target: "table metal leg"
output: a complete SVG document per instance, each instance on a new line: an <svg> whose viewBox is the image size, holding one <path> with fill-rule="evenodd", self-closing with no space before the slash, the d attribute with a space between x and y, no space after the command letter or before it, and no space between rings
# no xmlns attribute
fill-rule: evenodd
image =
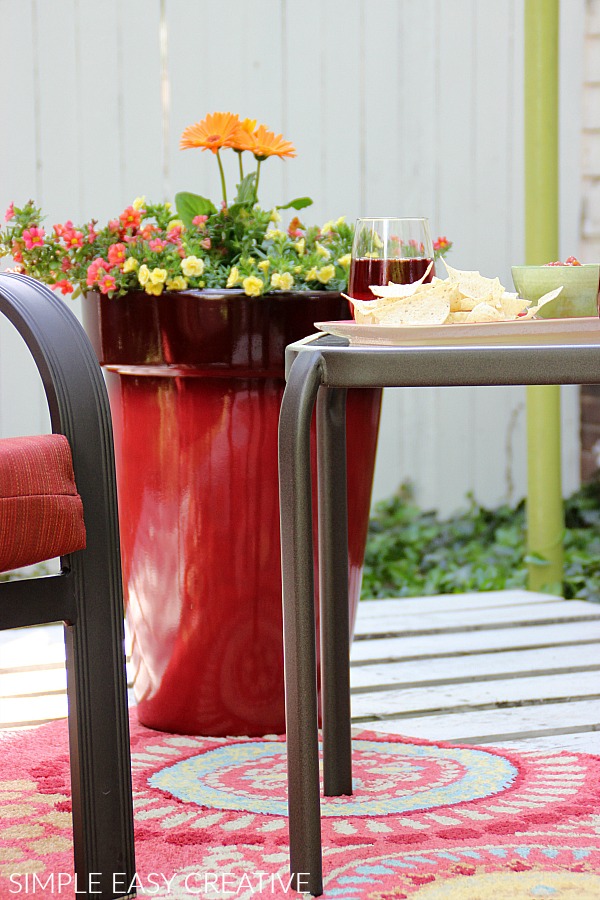
<svg viewBox="0 0 600 900"><path fill-rule="evenodd" d="M318 487L321 659L321 694L323 730L323 768L324 794L328 796L351 795L352 790L351 731L349 658L350 650L348 592L348 549L346 451L346 390L320 387L317 401L317 441Z"/></svg>
<svg viewBox="0 0 600 900"><path fill-rule="evenodd" d="M279 463L286 702L290 867L293 888L319 896L322 892L322 874L316 661L316 640L314 594L310 441L310 423L321 375L321 357L317 354L299 354L291 368L282 402L279 429Z"/></svg>

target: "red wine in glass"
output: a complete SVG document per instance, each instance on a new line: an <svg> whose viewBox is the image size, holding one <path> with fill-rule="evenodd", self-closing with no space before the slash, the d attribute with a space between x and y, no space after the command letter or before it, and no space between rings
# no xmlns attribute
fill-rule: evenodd
<svg viewBox="0 0 600 900"><path fill-rule="evenodd" d="M432 262L432 258L420 257L392 258L384 259L383 258L353 258L351 265L348 290L349 295L357 299L369 301L374 299L374 295L370 289L369 285L387 285L390 281L397 284L405 284L412 283L420 279L425 273L428 267ZM433 265L424 282L431 282L436 271Z"/></svg>

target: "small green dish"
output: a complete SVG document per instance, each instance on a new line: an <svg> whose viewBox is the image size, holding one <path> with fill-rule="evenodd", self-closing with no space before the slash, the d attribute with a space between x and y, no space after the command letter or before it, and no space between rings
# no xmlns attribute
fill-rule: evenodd
<svg viewBox="0 0 600 900"><path fill-rule="evenodd" d="M535 304L545 294L561 286L564 287L559 296L545 304L537 314L539 317L550 318L598 316L598 296L600 280L600 264L587 264L579 266L563 266L525 265L512 267L512 276L515 288L521 297Z"/></svg>

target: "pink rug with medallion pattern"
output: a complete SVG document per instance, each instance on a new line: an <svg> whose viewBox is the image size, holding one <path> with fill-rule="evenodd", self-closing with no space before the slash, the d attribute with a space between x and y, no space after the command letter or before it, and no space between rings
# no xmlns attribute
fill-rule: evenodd
<svg viewBox="0 0 600 900"><path fill-rule="evenodd" d="M324 900L504 900L572 898L594 900L600 898L600 757L573 752L541 751L514 752L433 743L363 731L354 741L354 796L323 800ZM289 889L287 842L285 743L280 737L218 739L165 734L138 725L134 711L131 718L138 896L160 898L208 898L299 897ZM74 898L66 721L62 720L26 732L0 734L0 897Z"/></svg>

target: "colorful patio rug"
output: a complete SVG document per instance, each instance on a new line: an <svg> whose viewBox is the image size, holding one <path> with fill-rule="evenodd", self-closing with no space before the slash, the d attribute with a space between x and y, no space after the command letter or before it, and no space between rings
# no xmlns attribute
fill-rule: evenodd
<svg viewBox="0 0 600 900"><path fill-rule="evenodd" d="M596 900L600 897L600 757L570 752L504 752L431 743L365 732L354 741L355 795L323 801L325 900L459 900L569 898ZM132 759L136 817L137 887L141 898L211 898L296 897L289 887L287 844L285 745L279 737L212 739L165 734L140 727L132 716ZM27 732L0 735L0 897L76 897L66 878L72 874L69 787L66 723L62 720Z"/></svg>

